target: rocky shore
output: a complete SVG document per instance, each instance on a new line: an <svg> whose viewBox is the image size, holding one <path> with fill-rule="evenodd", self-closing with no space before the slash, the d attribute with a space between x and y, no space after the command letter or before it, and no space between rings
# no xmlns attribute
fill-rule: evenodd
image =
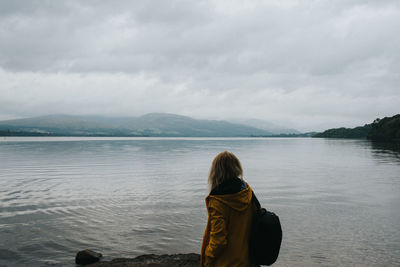
<svg viewBox="0 0 400 267"><path fill-rule="evenodd" d="M174 266L185 267L198 267L200 264L200 255L194 253L184 254L162 255L149 254L147 255L142 255L135 258L117 258L110 261L99 261L101 257L101 254L86 250L78 253L77 256L89 258L93 257L93 261L98 261L90 264L76 261L77 264L85 264L85 266L94 267L170 267Z"/></svg>

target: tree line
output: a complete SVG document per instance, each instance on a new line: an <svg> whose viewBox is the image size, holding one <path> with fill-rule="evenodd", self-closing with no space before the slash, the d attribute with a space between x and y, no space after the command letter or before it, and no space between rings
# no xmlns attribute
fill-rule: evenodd
<svg viewBox="0 0 400 267"><path fill-rule="evenodd" d="M400 142L400 113L391 117L385 117L381 119L377 118L371 123L363 126L359 126L354 128L339 128L329 129L323 132L315 134L313 137L339 138L352 138L367 139L375 141L387 141L391 142L393 141Z"/></svg>

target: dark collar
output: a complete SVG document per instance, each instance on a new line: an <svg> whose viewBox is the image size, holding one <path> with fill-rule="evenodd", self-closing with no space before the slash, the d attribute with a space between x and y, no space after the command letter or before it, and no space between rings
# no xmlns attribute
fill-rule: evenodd
<svg viewBox="0 0 400 267"><path fill-rule="evenodd" d="M210 195L219 195L232 194L237 193L247 188L247 185L242 179L238 178L234 178L224 182L215 188L211 191Z"/></svg>

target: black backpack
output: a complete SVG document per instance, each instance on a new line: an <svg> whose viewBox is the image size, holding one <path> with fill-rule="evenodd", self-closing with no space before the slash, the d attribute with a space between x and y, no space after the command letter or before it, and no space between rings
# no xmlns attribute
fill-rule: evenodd
<svg viewBox="0 0 400 267"><path fill-rule="evenodd" d="M249 248L250 258L252 265L272 265L277 259L279 254L282 238L282 231L280 221L278 216L272 212L268 211L264 208L262 208L253 191L252 196L253 200L257 208L257 210L253 220L250 237L250 246Z"/></svg>

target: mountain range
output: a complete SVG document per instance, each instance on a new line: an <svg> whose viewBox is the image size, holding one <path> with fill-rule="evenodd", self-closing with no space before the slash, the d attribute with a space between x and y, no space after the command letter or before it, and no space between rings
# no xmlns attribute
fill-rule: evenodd
<svg viewBox="0 0 400 267"><path fill-rule="evenodd" d="M300 133L295 130L277 126L261 120L244 120L236 122L232 122L221 120L200 120L185 116L166 113L152 113L137 117L116 117L94 116L56 115L51 115L21 119L0 121L0 135L40 135L63 136L157 136L180 137L233 137L256 136L267 136L283 134L295 134Z"/></svg>

